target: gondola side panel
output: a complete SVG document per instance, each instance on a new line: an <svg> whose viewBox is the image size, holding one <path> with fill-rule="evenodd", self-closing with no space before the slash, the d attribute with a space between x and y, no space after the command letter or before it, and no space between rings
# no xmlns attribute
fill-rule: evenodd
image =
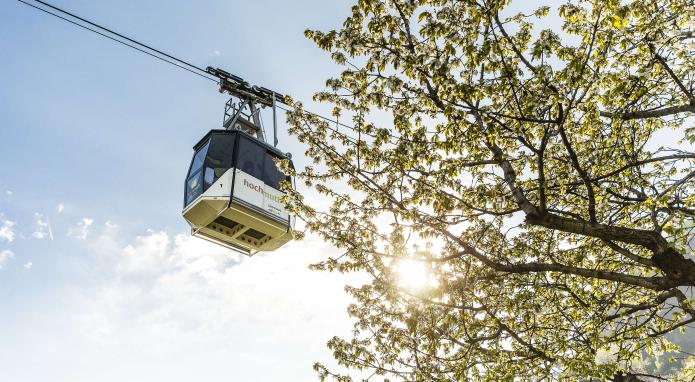
<svg viewBox="0 0 695 382"><path fill-rule="evenodd" d="M237 169L234 188L234 197L251 205L283 221L289 220L289 214L285 209L281 201L281 197L285 194L267 185L262 181L248 174L241 170Z"/></svg>

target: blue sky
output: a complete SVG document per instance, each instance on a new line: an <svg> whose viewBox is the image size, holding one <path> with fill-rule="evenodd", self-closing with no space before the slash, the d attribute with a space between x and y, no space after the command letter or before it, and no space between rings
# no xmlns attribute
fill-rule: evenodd
<svg viewBox="0 0 695 382"><path fill-rule="evenodd" d="M244 258L188 236L188 226L181 216L183 182L194 144L211 128L219 128L225 99L213 83L41 13L15 1L1 1L0 6L0 254L0 382L66 381L314 381L313 361L330 362L331 356L324 344L333 335L348 335L351 325L345 310L349 300L343 292L343 284L360 280L307 271L307 265L338 251L315 238L291 243L277 252ZM305 28L325 30L339 28L352 2L316 0L276 1L122 1L52 0L55 4L203 67L218 66L255 83L303 100L309 109L329 115L327 107L310 102L313 93L323 88L325 79L339 72L327 55L302 35ZM302 148L281 130L280 149L293 152L296 166L303 166ZM665 144L674 138L660 135L654 144ZM558 19L549 19L550 26L557 27ZM326 201L309 197L315 205Z"/></svg>
<svg viewBox="0 0 695 382"><path fill-rule="evenodd" d="M308 271L305 266L335 250L315 239L292 244L275 253L245 259L189 237L187 224L181 217L183 179L196 141L210 129L219 127L225 100L214 84L10 0L0 3L0 190L0 370L3 381L175 381L206 380L300 381L313 379L312 362L331 358L324 344L331 336L349 331L343 278ZM330 75L338 73L326 54L302 36L306 27L325 30L339 27L349 10L348 2L302 1L118 1L54 0L55 4L201 66L219 66L254 83L293 95L318 112L325 109L308 101ZM280 149L294 152L301 167L301 147L281 132Z"/></svg>

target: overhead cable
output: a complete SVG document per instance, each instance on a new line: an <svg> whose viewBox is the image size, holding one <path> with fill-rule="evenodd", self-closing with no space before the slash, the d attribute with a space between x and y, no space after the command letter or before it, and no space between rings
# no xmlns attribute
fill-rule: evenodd
<svg viewBox="0 0 695 382"><path fill-rule="evenodd" d="M20 2L31 7L87 30L153 57L162 61L173 65L214 82L218 83L218 80L203 73L207 73L204 69L156 49L102 26L66 11L40 0L32 0L35 2L55 10L63 14L88 24L105 32L103 32L82 24L41 7L35 5L23 0L17 0ZM115 37L106 34L109 33L125 40L123 41Z"/></svg>
<svg viewBox="0 0 695 382"><path fill-rule="evenodd" d="M219 83L218 79L208 76L209 72L202 68L131 38L60 8L40 0L18 0L19 2L67 22L138 51L187 71L196 75L214 82ZM324 116L306 110L305 113L354 131L358 131L355 127L344 124ZM64 15L63 16L52 11L30 3L34 2L54 10ZM278 105L277 107L285 111L292 111L289 109ZM92 26L91 27L80 23L74 20L78 20Z"/></svg>

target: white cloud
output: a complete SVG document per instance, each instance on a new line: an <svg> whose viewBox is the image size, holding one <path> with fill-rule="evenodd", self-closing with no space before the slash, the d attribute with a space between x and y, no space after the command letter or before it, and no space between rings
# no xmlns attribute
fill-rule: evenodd
<svg viewBox="0 0 695 382"><path fill-rule="evenodd" d="M9 190L6 190L6 195L11 196L13 195L13 192Z"/></svg>
<svg viewBox="0 0 695 382"><path fill-rule="evenodd" d="M15 237L15 233L13 227L15 226L15 222L5 219L0 222L0 240L3 240L9 243L13 241Z"/></svg>
<svg viewBox="0 0 695 382"><path fill-rule="evenodd" d="M166 260L168 260L169 235L164 232L153 232L146 236L138 236L133 244L129 244L122 250L121 257L118 262L120 270L127 274L146 273L155 273L159 271Z"/></svg>
<svg viewBox="0 0 695 382"><path fill-rule="evenodd" d="M62 213L63 212L65 208L64 204L60 203L56 206L56 207L58 214Z"/></svg>
<svg viewBox="0 0 695 382"><path fill-rule="evenodd" d="M0 270L4 269L6 264L10 259L14 257L14 253L12 251L8 250L4 250L0 252Z"/></svg>
<svg viewBox="0 0 695 382"><path fill-rule="evenodd" d="M81 240L86 240L88 236L90 227L94 222L94 220L90 218L82 218L76 225L68 229L68 236L74 237Z"/></svg>
<svg viewBox="0 0 695 382"><path fill-rule="evenodd" d="M343 290L345 279L340 275L309 271L307 265L323 257L339 253L316 239L291 243L277 251L248 258L186 234L172 234L158 230L143 233L138 237L129 237L113 222L81 222L73 227L72 236L80 235L85 225L90 229L84 240L71 240L60 244L71 245L69 250L57 252L55 258L60 258L60 283L51 284L50 295L45 304L28 304L9 317L27 317L26 322L13 328L2 338L8 345L0 348L0 359L10 366L3 371L10 379L40 381L55 375L58 382L94 380L95 374L104 375L99 381L110 382L139 379L179 382L201 379L213 381L224 377L259 382L314 379L313 361L331 362L331 355L324 343L334 335L349 336L351 323L346 311L349 300ZM29 276L36 270L19 268L31 259L18 256L22 263L8 262L8 268L17 267ZM45 367L32 369L29 360L42 363ZM133 365L123 369L119 364Z"/></svg>
<svg viewBox="0 0 695 382"><path fill-rule="evenodd" d="M99 274L99 284L86 288L76 288L68 299L68 318L79 335L95 346L110 348L138 348L140 356L161 359L197 351L215 351L221 357L233 357L243 370L238 370L237 380L242 378L248 370L262 368L270 360L277 360L277 373L269 370L260 381L278 380L280 371L301 367L303 379L312 377L311 364L322 356L331 357L324 344L332 335L347 335L352 327L346 312L348 298L342 289L347 279L341 275L310 271L306 266L337 251L315 239L291 243L277 251L248 258L186 234L171 235L163 231L152 231L123 244L116 230L105 225L86 241L109 275Z"/></svg>
<svg viewBox="0 0 695 382"><path fill-rule="evenodd" d="M50 222L47 217L40 213L36 212L35 215L35 229L31 236L37 239L42 239L48 237L52 240L54 239Z"/></svg>
<svg viewBox="0 0 695 382"><path fill-rule="evenodd" d="M28 262L24 264L24 268L28 270L32 268L33 264L32 262Z"/></svg>
<svg viewBox="0 0 695 382"><path fill-rule="evenodd" d="M221 52L218 50L213 50L209 55L214 57L218 57L221 56Z"/></svg>

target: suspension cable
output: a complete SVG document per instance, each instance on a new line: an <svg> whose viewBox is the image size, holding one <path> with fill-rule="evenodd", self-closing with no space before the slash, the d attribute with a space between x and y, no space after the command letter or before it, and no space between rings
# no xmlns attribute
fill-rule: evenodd
<svg viewBox="0 0 695 382"><path fill-rule="evenodd" d="M96 34L143 53L196 75L219 84L218 79L209 76L208 72L202 68L145 44L91 21L81 17L55 6L40 0L18 0L19 2L38 10ZM344 124L330 118L305 110L304 112L331 123L348 129L354 131L359 131L355 127ZM30 3L27 1L33 1L62 14L62 15ZM93 28L70 19L68 17L78 20L94 27ZM277 108L290 112L291 110L277 104ZM338 130L329 127L330 130L340 133ZM352 141L352 138L345 136L348 140Z"/></svg>
<svg viewBox="0 0 695 382"><path fill-rule="evenodd" d="M141 52L167 63L171 64L199 76L218 83L219 81L212 77L208 76L205 70L195 65L166 53L119 33L52 5L40 0L31 0L50 8L62 14L88 24L94 27L94 28L81 24L75 21L46 9L35 5L23 0L18 0L19 2L65 21L82 28ZM126 40L124 41L107 34L108 33ZM94 29L95 28L100 29L101 31Z"/></svg>

